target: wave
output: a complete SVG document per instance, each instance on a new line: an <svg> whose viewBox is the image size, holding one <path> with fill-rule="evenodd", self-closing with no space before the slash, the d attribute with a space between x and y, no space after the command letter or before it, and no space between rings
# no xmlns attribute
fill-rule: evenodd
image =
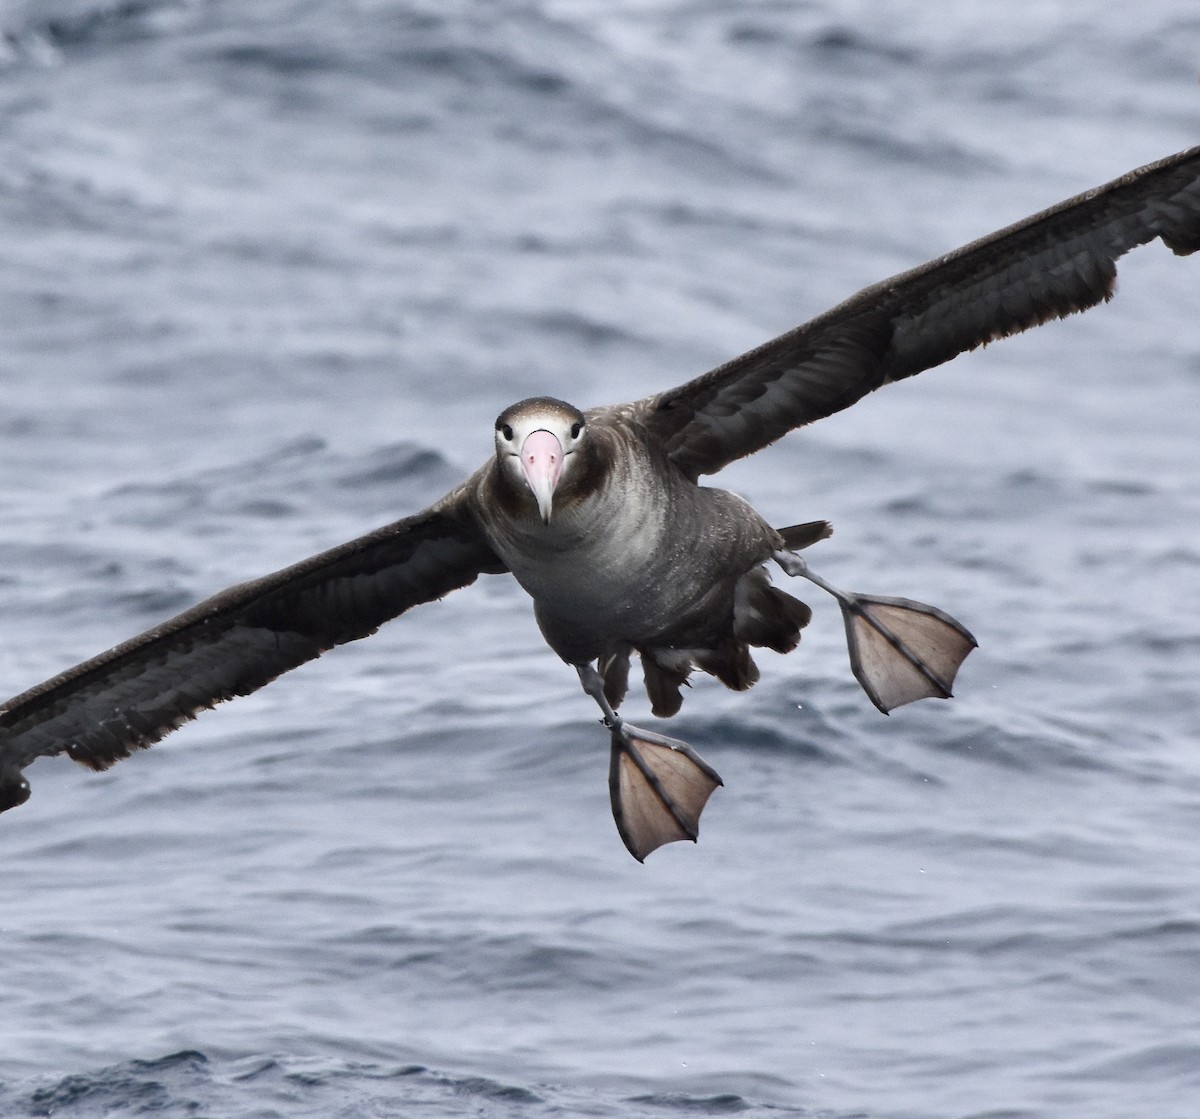
<svg viewBox="0 0 1200 1119"><path fill-rule="evenodd" d="M196 7L194 0L18 0L0 9L0 63L20 61L48 62L60 60L63 51L104 39L125 40L143 38L160 32L159 18L165 13L176 12Z"/></svg>
<svg viewBox="0 0 1200 1119"><path fill-rule="evenodd" d="M468 1072L446 1072L416 1062L268 1055L229 1058L186 1049L154 1059L134 1059L88 1072L69 1075L49 1084L0 1086L0 1103L11 1116L55 1116L72 1119L101 1114L153 1114L169 1119L185 1119L199 1113L235 1116L286 1114L293 1119L358 1114L444 1115L469 1113L489 1119L512 1116L545 1117L568 1114L636 1119L737 1114L749 1119L811 1114L810 1110L750 1099L732 1092L628 1094L628 1083L596 1087L512 1083ZM835 1112L821 1112L830 1119L837 1119Z"/></svg>

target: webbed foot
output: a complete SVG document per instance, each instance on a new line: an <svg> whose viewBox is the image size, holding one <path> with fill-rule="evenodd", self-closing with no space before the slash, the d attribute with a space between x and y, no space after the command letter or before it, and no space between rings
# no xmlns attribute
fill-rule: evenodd
<svg viewBox="0 0 1200 1119"><path fill-rule="evenodd" d="M582 687L599 705L612 738L609 784L612 809L617 829L628 851L640 862L661 845L678 840L697 841L700 815L713 791L724 784L719 776L687 743L626 724L606 699L603 677L590 665L576 665Z"/></svg>
<svg viewBox="0 0 1200 1119"><path fill-rule="evenodd" d="M950 698L957 670L977 644L973 636L952 617L934 606L903 598L851 594L841 603L852 670L872 702L883 712L923 698Z"/></svg>
<svg viewBox="0 0 1200 1119"><path fill-rule="evenodd" d="M787 573L809 579L836 598L842 609L852 670L869 698L883 713L922 698L950 698L957 670L978 642L968 630L948 614L935 607L909 599L869 595L840 591L812 572L802 558L790 552L777 552L774 556Z"/></svg>
<svg viewBox="0 0 1200 1119"><path fill-rule="evenodd" d="M712 792L723 784L719 775L684 742L641 729L619 721L612 728L612 747L609 782L612 810L618 831L626 847L639 863L660 846L673 841L697 840L700 816Z"/></svg>

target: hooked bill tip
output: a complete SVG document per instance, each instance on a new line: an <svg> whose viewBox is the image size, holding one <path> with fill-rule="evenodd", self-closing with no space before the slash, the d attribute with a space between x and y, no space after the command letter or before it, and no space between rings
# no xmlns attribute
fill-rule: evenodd
<svg viewBox="0 0 1200 1119"><path fill-rule="evenodd" d="M521 470L535 499L544 524L550 524L554 492L562 470L563 452L561 444L557 437L545 429L539 429L529 434L523 442L520 454Z"/></svg>

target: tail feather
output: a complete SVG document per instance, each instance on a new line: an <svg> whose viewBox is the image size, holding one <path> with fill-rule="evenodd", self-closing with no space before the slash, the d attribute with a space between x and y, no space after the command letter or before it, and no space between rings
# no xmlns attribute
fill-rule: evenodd
<svg viewBox="0 0 1200 1119"><path fill-rule="evenodd" d="M800 631L811 621L812 611L807 605L771 584L765 568L756 568L742 577L737 586L734 616L734 633L737 640L749 645L768 648L780 653L788 653L796 647L800 639Z"/></svg>
<svg viewBox="0 0 1200 1119"><path fill-rule="evenodd" d="M698 658L698 666L715 677L731 690L743 691L748 689L760 679L760 672L745 644L733 642L720 649L706 652Z"/></svg>
<svg viewBox="0 0 1200 1119"><path fill-rule="evenodd" d="M651 653L644 651L642 657L646 690L652 706L652 712L656 717L667 718L677 714L682 705L681 687L687 682L690 671L660 664Z"/></svg>
<svg viewBox="0 0 1200 1119"><path fill-rule="evenodd" d="M799 551L831 536L834 528L830 522L823 520L818 520L781 528L776 530L784 540L785 549L789 551Z"/></svg>

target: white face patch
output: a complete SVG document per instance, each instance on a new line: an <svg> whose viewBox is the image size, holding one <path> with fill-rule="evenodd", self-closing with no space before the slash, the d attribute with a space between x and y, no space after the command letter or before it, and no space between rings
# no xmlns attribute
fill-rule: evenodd
<svg viewBox="0 0 1200 1119"><path fill-rule="evenodd" d="M576 453L586 436L586 426L577 414L554 402L530 401L509 410L500 417L495 432L496 455L510 479L524 489L531 489L522 462L522 452L531 436L538 432L547 432L558 441L562 455L556 474L554 488L560 487L574 476L578 461Z"/></svg>

